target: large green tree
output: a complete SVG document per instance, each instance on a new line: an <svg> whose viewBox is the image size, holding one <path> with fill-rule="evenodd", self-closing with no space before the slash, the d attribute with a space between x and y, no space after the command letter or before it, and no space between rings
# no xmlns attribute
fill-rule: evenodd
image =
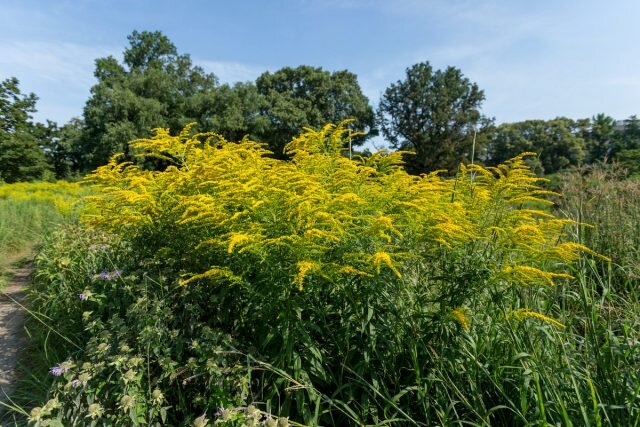
<svg viewBox="0 0 640 427"><path fill-rule="evenodd" d="M379 105L378 116L383 135L391 144L393 148L412 151L416 154L407 158L408 163L407 168L414 173L422 173L438 169L454 170L460 161L470 160L475 130L479 128L481 136L491 122L481 114L480 109L485 98L482 90L463 75L461 71L454 67L434 71L429 62L422 62L406 69L406 78L390 85L384 92Z"/></svg>
<svg viewBox="0 0 640 427"><path fill-rule="evenodd" d="M73 118L61 127L54 122L48 120L46 125L40 124L36 124L36 137L44 148L47 159L58 179L70 178L79 171L83 169L81 163L84 153L81 152L82 146L80 142L83 136L84 124L82 120L78 118Z"/></svg>
<svg viewBox="0 0 640 427"><path fill-rule="evenodd" d="M161 32L133 32L128 38L130 44L124 53L124 64L119 63L113 56L96 60L95 76L99 82L91 88L91 96L84 109L82 133L75 143L75 151L82 156L77 160L86 170L105 163L116 152L127 152L129 140L151 135L151 129L158 127L167 127L176 132L188 123L202 118L203 114L192 107L203 98L213 96L217 83L215 75L205 72L202 68L193 65L189 55L178 53L174 44Z"/></svg>
<svg viewBox="0 0 640 427"><path fill-rule="evenodd" d="M217 87L215 91L197 94L189 99L187 107L187 114L195 118L201 129L214 131L221 134L228 140L237 141L248 135L255 139L264 134L269 124L268 119L259 113L265 104L265 98L259 94L254 83L250 82L245 82L232 85L226 84Z"/></svg>
<svg viewBox="0 0 640 427"><path fill-rule="evenodd" d="M278 156L282 155L282 149L304 126L319 127L329 122L339 122L348 118L354 118L354 130L368 134L353 139L354 146L360 144L370 135L374 125L375 116L353 73L342 71L332 73L313 67L284 68L274 73L263 73L255 83L249 82L218 86L216 76L193 65L189 55L180 54L168 38L160 32L133 32L128 38L130 43L124 53L123 64L112 57L97 59L95 74L98 82L91 90L91 96L86 104L82 121L62 134L61 141L57 148L66 150L74 156L72 163L88 170L105 163L116 152L127 152L130 140L150 135L152 128L165 127L177 132L190 122L196 122L200 130L212 130L231 140L238 140L246 135L268 144Z"/></svg>
<svg viewBox="0 0 640 427"><path fill-rule="evenodd" d="M40 145L37 137L39 130L32 121L32 115L36 110L37 97L33 94L22 94L19 87L19 82L17 78L8 78L0 83L0 180L7 182L28 181L42 179L49 169L44 152Z"/></svg>
<svg viewBox="0 0 640 427"><path fill-rule="evenodd" d="M295 68L285 67L273 73L265 72L256 81L257 93L261 95L259 115L265 119L260 125L259 139L267 143L277 156L281 156L283 147L305 127L319 128L330 122L337 123L349 118L354 119L353 126L354 131L362 132L366 135L352 139L353 145L360 145L371 135L374 128L375 114L367 98L362 92L355 74L345 70L333 72L310 66L300 66Z"/></svg>
<svg viewBox="0 0 640 427"><path fill-rule="evenodd" d="M615 132L615 146L613 150L613 158L633 176L640 176L640 119L634 115L617 124Z"/></svg>
<svg viewBox="0 0 640 427"><path fill-rule="evenodd" d="M487 163L494 165L498 164L523 152L534 152L539 156L534 160L529 160L539 173L551 174L571 166L580 165L586 158L586 143L581 134L583 124L567 118L560 117L552 120L531 120L514 123L509 123L498 125L492 134L488 148Z"/></svg>

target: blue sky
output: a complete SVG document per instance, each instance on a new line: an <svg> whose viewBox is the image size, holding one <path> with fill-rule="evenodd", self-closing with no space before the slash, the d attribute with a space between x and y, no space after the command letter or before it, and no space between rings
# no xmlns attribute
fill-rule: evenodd
<svg viewBox="0 0 640 427"><path fill-rule="evenodd" d="M500 123L537 118L546 119L562 115L575 118L589 117L602 111L620 119L640 112L640 1L566 1L359 0L149 1L144 0L108 1L97 0L67 1L0 0L0 78L19 77L23 91L35 92L39 97L37 120L52 119L61 123L81 113L93 82L94 59L111 54L120 59L131 30L162 30L176 45L181 53L190 53L194 62L217 74L222 82L253 80L264 71L303 64L317 65L329 70L348 69L356 73L366 95L375 106L383 90L390 83L402 78L406 67L426 59L439 69L453 64L485 91L484 113Z"/></svg>

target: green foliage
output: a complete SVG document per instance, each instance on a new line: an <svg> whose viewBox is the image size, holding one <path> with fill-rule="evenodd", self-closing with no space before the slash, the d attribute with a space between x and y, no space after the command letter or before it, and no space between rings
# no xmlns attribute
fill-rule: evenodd
<svg viewBox="0 0 640 427"><path fill-rule="evenodd" d="M131 269L126 259L127 248L113 236L90 234L73 226L54 235L37 259L37 278L29 297L32 306L41 317L56 326L53 343L44 343L46 347L67 346L76 357L55 360L59 352L45 351L52 356L48 363L60 370L52 372L59 376L53 389L48 403L30 410L30 420L36 425L55 422L65 425L190 425L210 408L225 407L237 411L247 397L250 371L241 355L229 353L231 338L222 332L213 330L197 318L206 319L204 308L194 304L182 289L171 286L166 279L151 280L145 271ZM130 268L126 274L115 266Z"/></svg>
<svg viewBox="0 0 640 427"><path fill-rule="evenodd" d="M266 116L259 113L266 107L265 98L258 93L255 84L248 82L246 83L237 83L232 86L225 84L220 86L209 96L196 96L189 105L190 114L197 118L198 126L203 129L214 129L229 140L239 140L248 135L257 138L265 134L270 125Z"/></svg>
<svg viewBox="0 0 640 427"><path fill-rule="evenodd" d="M12 183L22 181L33 181L43 179L49 169L44 153L33 136L27 133L6 134L0 133L0 179L8 183Z"/></svg>
<svg viewBox="0 0 640 427"><path fill-rule="evenodd" d="M7 133L13 133L28 130L31 119L31 114L36 111L35 106L37 99L34 93L28 94L22 94L19 88L19 81L16 77L6 79L0 83L0 131Z"/></svg>
<svg viewBox="0 0 640 427"><path fill-rule="evenodd" d="M262 146L246 139L234 144L214 134L191 134L187 128L177 137L162 129L152 138L135 141L132 147L142 155L168 162L165 170L155 171L114 159L90 176L97 193L89 198L86 220L114 246L111 266L82 267L94 257L78 251L67 263L72 275L58 278L60 249L51 250L53 266L34 297L43 299L36 303L64 336L77 336L90 347L78 351L73 361L84 361L102 347L124 343L147 360L153 371L142 374L148 386L136 392L136 401L150 402L150 392L157 386L168 399L168 419L187 419L195 413L212 412L222 400L238 398L234 384L223 384L208 401L213 384L192 359L204 360L198 351L208 329L233 336L232 341L208 341L201 350L211 359L212 346L248 358L247 388L233 404L242 407L249 403L308 424L358 424L396 422L433 424L439 417L429 391L440 380L430 374L439 354L451 354L460 344L459 337L476 327L503 322L544 321L548 328L563 327L551 317L558 313L529 311L523 301L507 299L523 286L536 290L570 278L561 269L587 247L559 241L565 223L534 207L544 203L537 181L519 157L495 170L462 167L458 179L447 181L434 174L417 178L401 170L401 153L375 153L369 158L351 161L342 154L349 131L345 123L304 132L286 147L292 161L274 160ZM91 399L100 401L108 415L119 413L118 422L129 423L117 408L130 393L125 387L128 365L106 381L107 372L100 373L87 396L56 394L64 409L83 401L76 414L87 409ZM103 342L104 330L84 331L80 302L72 303L74 294L90 295L89 322L99 318L111 338L119 328L128 335ZM187 391L189 384L172 393L177 384L170 373L185 371L201 391ZM145 422L156 421L148 410L140 409ZM478 420L461 407L460 419ZM60 384L62 388L82 372L74 372ZM162 302L162 316L149 314ZM88 247L106 243L89 237ZM54 311L45 308L59 296ZM160 349L150 355L143 346ZM122 327L108 319L123 319ZM65 412L54 413L69 421ZM530 410L523 417L536 417Z"/></svg>
<svg viewBox="0 0 640 427"><path fill-rule="evenodd" d="M201 98L211 96L218 81L213 74L205 73L199 66L193 66L189 55L181 55L167 37L159 32L134 32L128 38L131 45L124 51L124 64L120 64L114 57L96 59L95 75L99 82L91 89L91 96L84 109L82 133L75 141L75 152L81 157L76 161L85 171L106 163L112 154L128 150L128 141L148 133L150 129L157 127L180 128L199 117L188 109Z"/></svg>
<svg viewBox="0 0 640 427"><path fill-rule="evenodd" d="M443 180L436 175L413 177L400 170L401 154L378 153L352 162L342 155L346 126L306 132L287 147L292 162L275 160L259 145L247 140L232 144L213 134L171 136L166 130L134 143L137 152L168 162L162 172L113 161L91 177L98 186L86 216L95 228L69 227L55 234L37 259L37 280L30 296L33 319L28 327L36 346L29 353L47 362L29 373L51 391L36 408L22 410L35 423L113 425L287 425L296 423L269 414L288 416L307 425L633 425L640 421L640 402L636 399L640 368L639 300L633 286L621 286L602 258L578 257L585 241L610 252L616 263L621 245L602 246L615 223L603 221L588 239L583 225L555 217L539 205L544 194L520 157L498 168L463 167L455 180ZM637 222L631 207L637 198L629 193L624 215L630 227ZM624 198L618 196L610 206L618 206ZM564 265L576 279L561 273ZM561 233L567 225L574 234Z"/></svg>
<svg viewBox="0 0 640 427"><path fill-rule="evenodd" d="M35 130L37 129L31 121L31 114L36 111L35 106L37 98L34 94L23 95L19 88L19 81L15 78L10 78L0 82L0 180L5 182L30 181L42 179L49 169L44 153L39 145Z"/></svg>
<svg viewBox="0 0 640 427"><path fill-rule="evenodd" d="M539 155L535 162L529 163L537 172L552 175L582 165L617 162L623 163L631 174L637 173L637 161L634 150L640 148L640 121L634 116L619 122L604 114L599 114L589 119L574 120L561 117L549 121L533 120L499 125L491 132L486 150L481 159L489 164L497 164L522 151L532 151Z"/></svg>
<svg viewBox="0 0 640 427"><path fill-rule="evenodd" d="M258 136L258 140L267 142L271 151L278 157L282 157L284 147L305 127L319 128L330 122L337 123L347 119L354 119L352 125L355 131L364 133L353 139L353 145L361 145L374 127L374 114L368 100L361 91L356 75L348 71L331 72L309 66L301 66L294 68L286 67L273 73L267 72L261 75L256 82L257 91L264 99L259 113L267 119L267 126Z"/></svg>
<svg viewBox="0 0 640 427"><path fill-rule="evenodd" d="M622 122L622 129L617 129L617 135L618 143L616 149L617 151L637 149L640 149L640 120L634 115Z"/></svg>
<svg viewBox="0 0 640 427"><path fill-rule="evenodd" d="M617 154L616 158L622 168L626 169L628 174L633 177L640 177L640 149L627 149L621 151Z"/></svg>
<svg viewBox="0 0 640 427"><path fill-rule="evenodd" d="M601 113L591 119L591 125L587 132L583 136L586 142L588 154L586 161L588 163L603 162L610 158L615 151L616 140L617 132L616 134L615 120L611 117Z"/></svg>
<svg viewBox="0 0 640 427"><path fill-rule="evenodd" d="M409 170L414 173L423 173L441 169L454 170L461 161L470 161L472 153L474 129L480 125L480 135L491 122L480 114L481 105L485 98L483 91L462 74L460 70L454 67L434 71L429 62L422 62L407 68L405 80L396 82L386 89L380 101L378 116L383 135L391 142L393 148L413 151L416 154L407 158Z"/></svg>
<svg viewBox="0 0 640 427"><path fill-rule="evenodd" d="M256 83L242 83L218 86L216 77L193 65L188 55L180 55L166 36L158 32L134 32L129 36L130 46L124 51L124 65L112 57L97 59L95 75L98 80L86 105L82 125L71 130L61 137L63 151L70 151L75 165L86 171L106 163L113 153L123 152L132 159L127 143L136 137L149 135L149 129L160 127L180 130L189 122L196 122L203 128L212 129L229 139L238 140L247 135L261 141L268 141L274 153L281 157L283 147L304 126L321 126L330 121L341 121L348 118L355 119L354 130L369 132L373 127L374 115L366 97L362 93L355 75L347 71L332 73L308 66L287 68L260 76ZM358 136L353 140L354 145L361 144L366 137Z"/></svg>
<svg viewBox="0 0 640 427"><path fill-rule="evenodd" d="M36 123L33 128L33 135L37 139L40 146L44 151L45 156L51 170L57 179L67 179L74 178L81 168L78 162L81 156L76 150L79 148L77 144L81 137L83 123L80 119L74 118L60 128L55 122L47 120L47 124Z"/></svg>
<svg viewBox="0 0 640 427"><path fill-rule="evenodd" d="M534 152L538 154L538 159L530 164L538 173L552 174L572 166L580 165L586 157L586 144L584 139L579 135L577 122L566 118L557 118L549 121L535 120L498 125L491 135L488 150L487 163L496 165L523 151Z"/></svg>

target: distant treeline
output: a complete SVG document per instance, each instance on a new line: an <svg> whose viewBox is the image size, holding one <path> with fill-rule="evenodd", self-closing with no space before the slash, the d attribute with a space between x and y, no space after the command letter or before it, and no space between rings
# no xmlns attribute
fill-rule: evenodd
<svg viewBox="0 0 640 427"><path fill-rule="evenodd" d="M246 136L254 140L266 143L275 156L284 157L283 147L305 127L318 128L329 122L336 123L351 117L354 134L352 145L357 148L370 138L381 134L393 148L414 152L406 156L407 168L412 174L444 169L454 172L459 162L472 160L492 166L527 150L539 153L532 164L539 173L550 174L585 163L620 161L637 174L640 162L640 121L634 116L621 122L601 113L590 119L573 120L566 118L535 120L497 125L480 112L485 93L454 67L435 71L427 61L408 68L404 79L390 85L383 93L376 112L362 91L355 74L347 70L331 72L312 66L286 67L274 72L265 72L253 82L219 84L217 77L194 65L188 54L179 54L174 44L161 32L133 32L128 38L130 43L124 52L122 63L110 56L96 60L95 83L81 116L61 126L53 122L35 123L31 117L36 110L37 95L21 93L18 78L12 77L0 82L0 180L8 182L75 177L104 164L114 153L121 152L133 160L128 141L151 135L151 129L162 127L177 132L190 122L197 122L196 130L216 132L228 140L239 140Z"/></svg>

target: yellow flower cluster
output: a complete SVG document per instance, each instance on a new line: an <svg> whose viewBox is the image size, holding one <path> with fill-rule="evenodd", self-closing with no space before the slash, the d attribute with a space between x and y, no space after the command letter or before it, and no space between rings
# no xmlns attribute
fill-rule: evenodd
<svg viewBox="0 0 640 427"><path fill-rule="evenodd" d="M469 310L465 307L458 307L453 309L451 313L453 317L460 325L464 330L469 331L470 329L470 322L467 315Z"/></svg>
<svg viewBox="0 0 640 427"><path fill-rule="evenodd" d="M462 166L456 179L446 179L436 172L421 176L411 176L402 169L402 153L378 152L369 157L350 160L343 151L348 130L347 122L317 130L307 129L285 148L290 160L276 160L263 145L248 139L233 143L214 133L192 134L190 126L174 137L166 129L158 129L153 137L132 142L132 149L149 164L156 162L152 169L115 158L88 177L99 192L89 197L85 220L94 226L125 236L170 230L189 237L188 255L210 264L210 270L188 272L184 284L200 281L250 283L249 272L259 268L289 277L289 284L302 290L338 281L395 280L416 282L417 264L456 254L484 259L490 275L488 282L499 284L549 285L571 276L557 270L589 249L573 243L561 243L566 221L557 219L547 210L549 192L539 188L540 181L523 162L527 152L498 167ZM466 312L450 307L463 327L468 328ZM172 234L163 237L170 247Z"/></svg>
<svg viewBox="0 0 640 427"><path fill-rule="evenodd" d="M82 197L92 191L85 185L63 181L54 182L31 182L4 184L0 184L0 200L20 201L52 204L58 212L64 215L70 214L76 204Z"/></svg>
<svg viewBox="0 0 640 427"><path fill-rule="evenodd" d="M506 317L522 321L528 318L532 318L540 320L552 324L557 327L561 328L565 328L565 325L552 318L537 312L525 309L519 309L509 313Z"/></svg>

